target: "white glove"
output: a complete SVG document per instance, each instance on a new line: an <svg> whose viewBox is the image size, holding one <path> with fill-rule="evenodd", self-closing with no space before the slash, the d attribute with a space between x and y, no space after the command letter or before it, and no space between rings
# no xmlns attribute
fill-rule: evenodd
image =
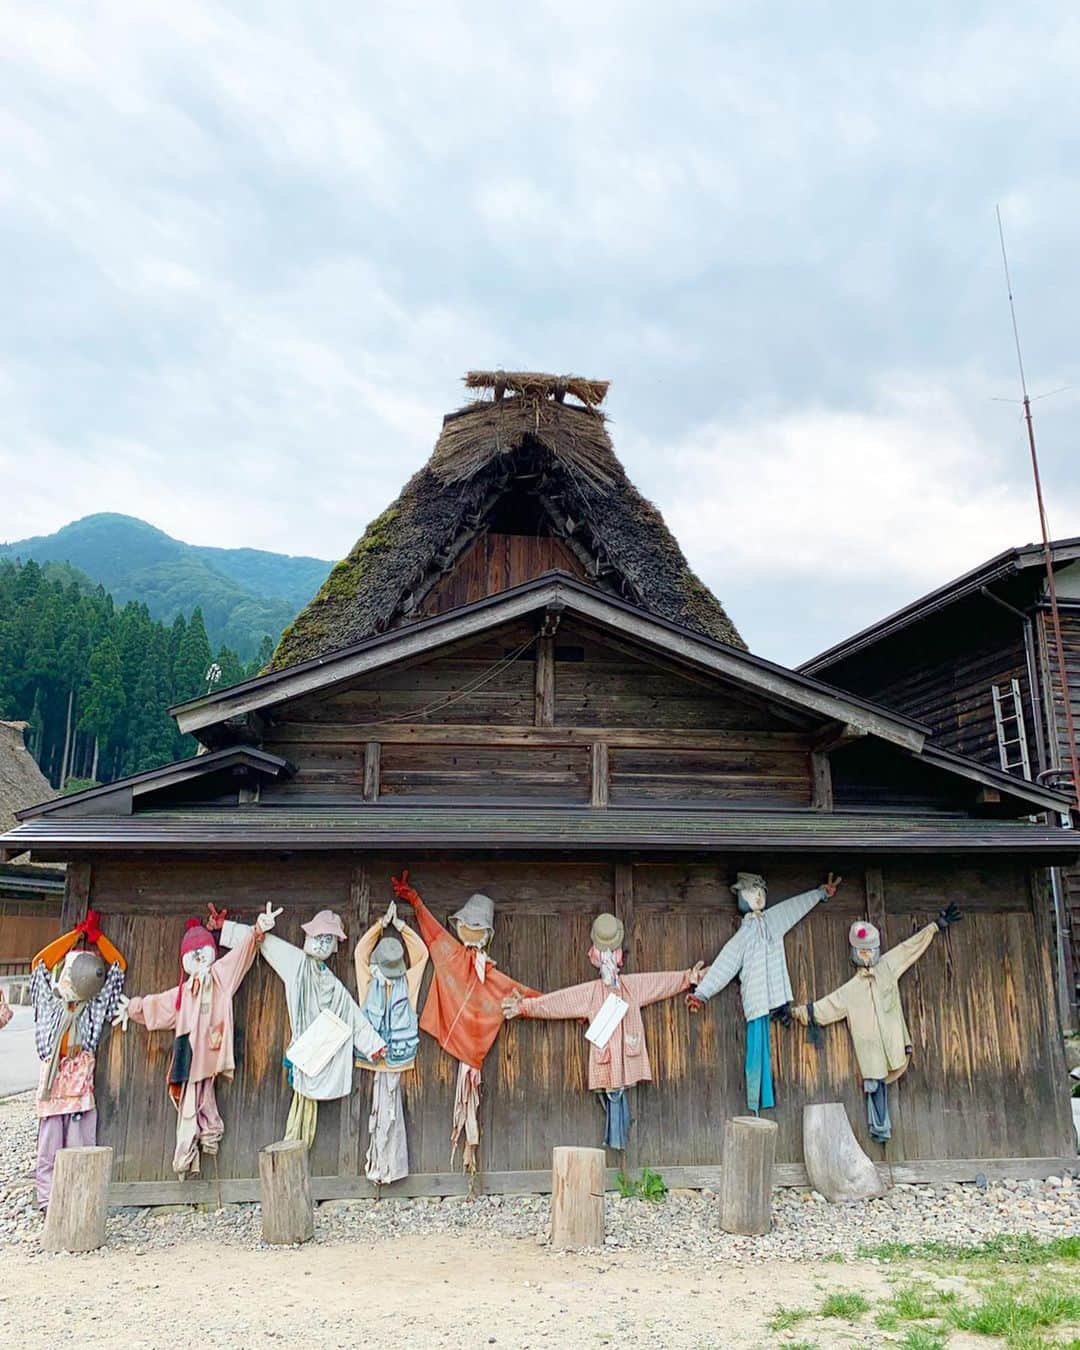
<svg viewBox="0 0 1080 1350"><path fill-rule="evenodd" d="M380 924L383 929L398 922L397 917L396 904L396 900L391 900L385 913L380 920Z"/></svg>
<svg viewBox="0 0 1080 1350"><path fill-rule="evenodd" d="M112 1021L111 1025L116 1028L122 1031L126 1031L129 1021L130 1016L128 1008L129 1000L128 996L121 994L119 1000L118 1010Z"/></svg>
<svg viewBox="0 0 1080 1350"><path fill-rule="evenodd" d="M275 927L276 918L283 912L283 908L272 909L271 902L266 902L265 911L256 917L254 926L261 933L267 933Z"/></svg>

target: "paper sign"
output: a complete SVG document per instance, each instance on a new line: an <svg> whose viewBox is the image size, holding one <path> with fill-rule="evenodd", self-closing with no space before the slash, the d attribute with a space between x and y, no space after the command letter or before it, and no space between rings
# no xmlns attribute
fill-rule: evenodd
<svg viewBox="0 0 1080 1350"><path fill-rule="evenodd" d="M628 1010L628 1002L614 994L608 994L604 1003L586 1030L585 1035L586 1039L601 1049L605 1047Z"/></svg>
<svg viewBox="0 0 1080 1350"><path fill-rule="evenodd" d="M302 1034L293 1041L286 1051L286 1056L293 1065L309 1077L315 1076L329 1063L340 1048L351 1041L352 1031L351 1026L329 1010L322 1010Z"/></svg>

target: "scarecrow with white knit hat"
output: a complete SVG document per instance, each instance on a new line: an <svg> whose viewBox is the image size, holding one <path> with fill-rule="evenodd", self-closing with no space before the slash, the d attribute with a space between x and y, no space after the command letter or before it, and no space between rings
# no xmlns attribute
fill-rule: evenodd
<svg viewBox="0 0 1080 1350"><path fill-rule="evenodd" d="M775 1106L771 1064L770 1021L774 1014L790 1024L790 1006L793 995L784 946L784 935L820 902L832 897L843 880L830 872L823 885L768 907L766 879L758 873L738 872L732 888L743 916L739 929L723 947L687 1001L691 1012L699 1012L705 1003L739 975L744 1015L747 1025L745 1072L748 1109L754 1114Z"/></svg>
<svg viewBox="0 0 1080 1350"><path fill-rule="evenodd" d="M402 1100L402 1075L414 1066L419 1046L418 1002L424 974L429 959L426 945L398 916L394 900L383 914L358 941L354 954L357 983L357 1000L368 1022L385 1042L385 1052L376 1058L359 1055L356 1066L372 1072L373 1085L365 1175L376 1184L385 1184L404 1178L410 1170Z"/></svg>
<svg viewBox="0 0 1080 1350"><path fill-rule="evenodd" d="M302 948L268 932L261 941L260 953L283 982L292 1038L284 1060L293 1092L284 1138L312 1144L317 1130L318 1102L346 1097L353 1089L353 1050L373 1059L385 1053L385 1043L328 963L347 936L339 916L326 908L300 927L305 935ZM227 920L223 914L215 916L220 922L222 946L233 947L247 941L251 931L246 925Z"/></svg>
<svg viewBox="0 0 1080 1350"><path fill-rule="evenodd" d="M699 961L692 968L676 971L623 974L625 926L618 916L604 912L592 924L588 959L598 972L598 979L543 995L526 997L516 990L504 1000L503 1009L506 1018L557 1019L581 1018L590 1021L585 1034L590 1044L588 1078L589 1089L597 1093L605 1112L604 1144L611 1149L625 1150L631 1118L625 1089L653 1078L640 1009L684 992L703 978L704 964Z"/></svg>
<svg viewBox="0 0 1080 1350"><path fill-rule="evenodd" d="M925 953L935 937L963 917L955 903L949 903L932 922L882 955L880 932L869 920L856 920L849 929L850 958L858 973L828 996L793 1008L794 1018L811 1028L811 1040L816 1027L847 1020L866 1097L869 1133L876 1142L885 1143L892 1135L886 1088L907 1071L913 1048L900 999L897 980Z"/></svg>

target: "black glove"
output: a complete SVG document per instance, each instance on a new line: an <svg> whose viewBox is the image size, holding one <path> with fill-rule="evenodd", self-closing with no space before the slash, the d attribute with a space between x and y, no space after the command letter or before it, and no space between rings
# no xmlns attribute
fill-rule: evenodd
<svg viewBox="0 0 1080 1350"><path fill-rule="evenodd" d="M787 1002L782 1005L772 1010L771 1015L772 1019L780 1022L785 1028L789 1028L793 1021L790 1002Z"/></svg>
<svg viewBox="0 0 1080 1350"><path fill-rule="evenodd" d="M941 910L936 919L937 926L941 932L945 932L950 925L960 921L963 917L958 907L954 902L950 902L947 907Z"/></svg>
<svg viewBox="0 0 1080 1350"><path fill-rule="evenodd" d="M822 1028L815 1019L813 1002L808 1002L807 1007L808 1016L807 1033L807 1040L816 1050L820 1050L824 1039Z"/></svg>

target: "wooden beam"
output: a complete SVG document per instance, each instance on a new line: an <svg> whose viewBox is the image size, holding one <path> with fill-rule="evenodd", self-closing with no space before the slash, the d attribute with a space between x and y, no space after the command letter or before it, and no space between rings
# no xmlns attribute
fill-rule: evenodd
<svg viewBox="0 0 1080 1350"><path fill-rule="evenodd" d="M631 943L635 915L634 904L634 890L633 865L627 862L617 862L614 867L613 888L613 907L615 915L622 920L624 927L624 945L629 952Z"/></svg>
<svg viewBox="0 0 1080 1350"><path fill-rule="evenodd" d="M555 640L553 635L542 635L537 640L535 671L535 725L539 727L549 727L554 724L555 704Z"/></svg>
<svg viewBox="0 0 1080 1350"><path fill-rule="evenodd" d="M65 878L65 889L60 916L61 932L68 932L84 918L91 894L92 879L92 864L87 858L68 863Z"/></svg>
<svg viewBox="0 0 1080 1350"><path fill-rule="evenodd" d="M817 811L833 811L834 799L830 760L827 753L815 751L811 753L812 783L811 805Z"/></svg>
<svg viewBox="0 0 1080 1350"><path fill-rule="evenodd" d="M1001 793L997 789L983 786L976 793L975 800L978 805L998 804L1001 800Z"/></svg>
<svg viewBox="0 0 1080 1350"><path fill-rule="evenodd" d="M865 737L868 733L864 728L845 722L832 721L821 730L811 744L812 751L827 754Z"/></svg>
<svg viewBox="0 0 1080 1350"><path fill-rule="evenodd" d="M373 803L378 801L380 788L381 745L379 741L369 741L365 743L364 760L363 783L363 797L365 802Z"/></svg>
<svg viewBox="0 0 1080 1350"><path fill-rule="evenodd" d="M384 744L536 746L547 747L588 746L601 739L611 747L670 750L773 750L781 753L810 751L809 741L805 733L794 731L721 730L673 730L649 728L610 728L595 726L565 726L446 724L400 723L378 725L378 739ZM275 728L271 740L274 745L355 744L364 740L365 724L352 723L289 722Z"/></svg>
<svg viewBox="0 0 1080 1350"><path fill-rule="evenodd" d="M605 741L592 742L591 751L591 806L597 808L607 808L609 797L609 762L608 747Z"/></svg>
<svg viewBox="0 0 1080 1350"><path fill-rule="evenodd" d="M550 1194L552 1181L550 1169L519 1171L493 1171L470 1177L459 1172L412 1174L400 1181L378 1188L364 1177L314 1176L310 1180L314 1200L369 1198L464 1195L472 1193L503 1194ZM989 1180L1043 1178L1069 1171L1077 1165L1074 1157L994 1158L927 1160L875 1164L884 1180L891 1183L939 1185L954 1182L972 1182L981 1173ZM222 1179L219 1183L209 1180L112 1182L108 1202L114 1206L148 1206L171 1204L249 1203L261 1199L259 1178ZM721 1166L663 1166L663 1176L670 1187L718 1189L722 1175ZM806 1188L808 1179L805 1167L797 1163L776 1163L774 1170L775 1186ZM605 1169L605 1188L616 1190L619 1167Z"/></svg>

